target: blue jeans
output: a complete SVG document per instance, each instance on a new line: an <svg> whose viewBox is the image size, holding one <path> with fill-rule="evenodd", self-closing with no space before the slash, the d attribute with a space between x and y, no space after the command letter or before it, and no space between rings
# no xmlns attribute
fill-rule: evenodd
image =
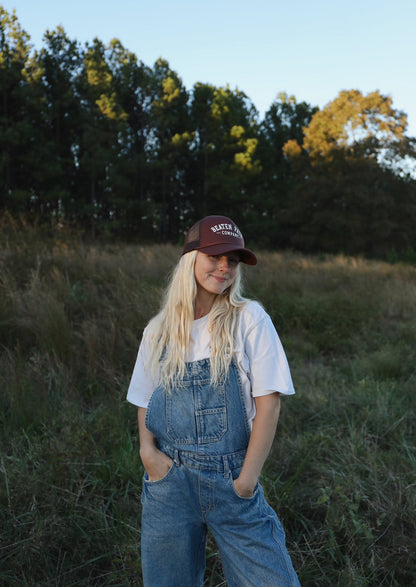
<svg viewBox="0 0 416 587"><path fill-rule="evenodd" d="M276 587L299 586L298 580L285 545L285 534L278 518L265 499L262 487L258 482L252 497L243 499L234 489L233 480L238 477L244 460L250 434L237 367L232 363L226 381L215 389L210 383L208 359L188 364L183 385L168 392L158 387L153 394L146 413L146 424L158 440L160 449L172 458L173 466L163 479L152 482L144 475L142 497L142 534L141 538L143 579L145 587L199 587L204 584L206 533L209 528L218 546L228 587Z"/></svg>

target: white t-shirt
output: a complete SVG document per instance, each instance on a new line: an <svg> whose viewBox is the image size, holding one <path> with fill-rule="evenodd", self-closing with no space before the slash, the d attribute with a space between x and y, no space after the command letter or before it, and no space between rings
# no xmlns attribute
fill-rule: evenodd
<svg viewBox="0 0 416 587"><path fill-rule="evenodd" d="M254 398L277 392L284 395L291 395L295 393L289 368L285 353L277 333L269 316L258 302L248 301L240 311L235 344L234 356L239 372L244 391L245 405L250 426L256 413ZM147 365L149 353L147 327L143 335L128 391L127 400L137 406L146 408L157 383L152 377ZM210 357L210 334L207 327L208 315L193 322L191 334L191 343L186 362L192 362Z"/></svg>

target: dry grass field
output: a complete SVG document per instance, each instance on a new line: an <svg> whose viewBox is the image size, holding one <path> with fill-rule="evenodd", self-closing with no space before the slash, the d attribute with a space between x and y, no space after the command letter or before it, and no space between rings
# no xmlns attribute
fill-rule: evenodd
<svg viewBox="0 0 416 587"><path fill-rule="evenodd" d="M7 586L117 586L140 585L140 500L142 469L139 457L135 409L124 400L143 327L157 310L167 274L178 258L179 250L171 246L138 246L119 244L86 244L68 235L42 237L33 229L0 228L0 584ZM288 546L303 586L403 586L416 584L416 266L337 256L308 257L293 253L259 253L259 266L245 270L246 296L260 300L272 317L288 355L297 394L285 400L274 446L264 470L263 484L286 529ZM225 585L215 544L209 540L206 586Z"/></svg>

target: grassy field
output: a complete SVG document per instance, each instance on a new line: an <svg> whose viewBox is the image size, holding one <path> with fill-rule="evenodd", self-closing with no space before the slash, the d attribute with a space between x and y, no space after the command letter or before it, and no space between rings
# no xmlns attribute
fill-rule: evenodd
<svg viewBox="0 0 416 587"><path fill-rule="evenodd" d="M179 250L169 246L85 245L73 238L42 239L33 230L3 228L0 233L0 585L13 586L140 585L140 499L142 468L139 458L135 408L126 403L125 396L143 327L157 309L167 273L177 260ZM274 320L288 355L297 394L284 400L275 445L264 469L263 482L268 498L285 525L289 549L303 586L416 586L416 267L341 257L306 257L295 254L259 253L259 266L245 270L246 294L261 301ZM216 545L209 539L206 586L224 585Z"/></svg>

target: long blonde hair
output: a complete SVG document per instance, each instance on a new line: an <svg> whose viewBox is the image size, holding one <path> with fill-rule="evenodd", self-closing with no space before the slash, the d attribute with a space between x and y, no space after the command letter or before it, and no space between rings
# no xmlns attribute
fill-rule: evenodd
<svg viewBox="0 0 416 587"><path fill-rule="evenodd" d="M195 250L183 255L174 270L165 294L160 312L149 322L150 367L154 376L158 378L158 383L168 389L176 384L180 385L185 373L185 358L189 350L191 341L191 329L194 318L194 303L197 290L197 286L194 274L194 269L197 252ZM234 342L239 310L248 301L242 296L241 275L241 269L238 265L236 277L230 287L222 294L216 297L208 318L208 328L211 339L211 352L210 357L211 379L214 384L222 380L225 376L229 368L234 350Z"/></svg>

